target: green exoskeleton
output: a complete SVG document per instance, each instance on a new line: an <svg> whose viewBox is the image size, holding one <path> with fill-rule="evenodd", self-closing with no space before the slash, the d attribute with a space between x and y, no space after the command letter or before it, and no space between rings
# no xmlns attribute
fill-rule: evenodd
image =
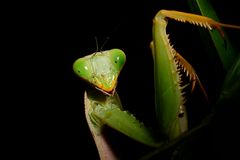
<svg viewBox="0 0 240 160"><path fill-rule="evenodd" d="M132 115L123 109L119 98L116 92L117 79L125 63L126 59L124 52L119 49L106 50L108 51L97 52L78 59L74 62L73 67L74 72L85 81L89 82L93 87L89 89L85 92L85 113L87 121L96 143L101 159L107 159L114 156L101 133L101 129L105 124L140 142L149 146L157 147L163 144L163 142L159 142L153 133L140 122ZM198 77L193 68L170 44L166 30L167 22L166 18L174 19L183 22L187 22L199 25L211 30L217 28L219 31L221 26L240 28L239 26L234 26L222 24L203 16L175 11L160 10L153 19L153 28L152 33L153 39L150 46L153 54L154 68L156 111L159 127L164 134L171 140L177 137L188 130L187 116L186 109L184 104L186 97L183 96L183 89L185 85L181 83L182 70L189 76L193 91L196 82L199 84L205 96L208 97Z"/></svg>
<svg viewBox="0 0 240 160"><path fill-rule="evenodd" d="M83 58L78 59L74 64L73 68L75 73L95 87L97 89L109 95L113 95L115 93L115 89L117 84L117 79L120 72L125 63L126 59L126 57L122 50L117 49L113 49L113 50L94 53Z"/></svg>
<svg viewBox="0 0 240 160"><path fill-rule="evenodd" d="M117 79L126 61L126 57L123 51L119 49L114 49L101 52L97 52L79 59L74 62L73 67L75 73L84 80L90 83L95 89L89 88L85 93L84 97L85 105L85 113L88 124L96 143L101 159L108 159L108 157L114 157L105 140L101 133L103 125L108 125L113 128L134 139L147 145L155 147L159 145L154 137L152 132L150 131L140 122L132 115L126 111L123 110L119 97L115 91L117 84Z"/></svg>
<svg viewBox="0 0 240 160"><path fill-rule="evenodd" d="M184 86L181 83L182 79L181 78L182 69L190 79L192 83L192 90L194 89L196 81L199 84L207 100L207 95L198 77L193 68L172 46L169 41L168 35L166 32L167 18L176 20L182 22L186 22L200 26L206 28L210 30L215 29L219 30L223 37L224 35L220 27L240 28L240 26L229 25L217 22L207 17L202 16L193 14L176 11L166 10L160 10L156 15L153 20L153 40L151 43L151 47L153 55L154 63L155 96L156 104L156 112L160 128L167 136L171 139L175 138L187 130L187 118L185 106L185 99L183 91Z"/></svg>

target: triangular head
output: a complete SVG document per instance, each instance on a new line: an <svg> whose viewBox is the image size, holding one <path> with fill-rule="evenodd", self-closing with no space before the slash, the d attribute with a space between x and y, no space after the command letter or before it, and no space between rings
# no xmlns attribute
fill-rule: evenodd
<svg viewBox="0 0 240 160"><path fill-rule="evenodd" d="M100 52L96 52L92 54L78 59L74 62L73 67L74 72L81 78L86 81L92 85L97 89L109 95L113 95L117 84L117 80L121 70L125 64L126 58L125 54L122 50L118 49L113 49L109 50Z"/></svg>

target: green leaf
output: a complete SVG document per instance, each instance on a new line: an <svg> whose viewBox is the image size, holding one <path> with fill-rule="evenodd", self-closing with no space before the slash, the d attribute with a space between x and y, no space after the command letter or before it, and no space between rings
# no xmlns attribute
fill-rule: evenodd
<svg viewBox="0 0 240 160"><path fill-rule="evenodd" d="M240 57L239 57L236 62L230 69L225 78L223 85L222 91L219 98L219 103L223 101L231 101L231 103L239 102L240 84Z"/></svg>

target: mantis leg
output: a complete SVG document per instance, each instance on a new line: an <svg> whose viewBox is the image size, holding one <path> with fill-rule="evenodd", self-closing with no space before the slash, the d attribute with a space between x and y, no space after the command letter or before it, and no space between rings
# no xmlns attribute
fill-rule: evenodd
<svg viewBox="0 0 240 160"><path fill-rule="evenodd" d="M228 27L233 28L240 29L240 26L225 24L217 22L210 18L198 15L176 11L170 10L160 10L156 15L153 20L153 28L152 32L153 40L150 45L152 50L154 62L154 69L156 112L159 125L162 131L171 139L175 138L187 130L187 117L186 113L184 92L183 90L184 86L181 79L182 75L182 69L190 77L190 81L192 81L192 90L194 89L196 81L199 84L207 100L207 95L195 71L191 65L178 53L175 50L170 43L170 41L166 32L167 22L167 18L176 20L182 22L186 22L200 26L209 29L209 30L216 29L221 33L222 37L225 37L220 27Z"/></svg>
<svg viewBox="0 0 240 160"><path fill-rule="evenodd" d="M99 91L90 91L88 90L85 94L85 113L88 120L88 124L93 127L92 133L96 135L100 135L101 134L101 130L104 125L107 125L132 138L133 139L149 146L156 147L160 145L158 142L157 138L151 130L144 126L142 122L138 121L134 116L128 112L123 110L120 100L116 92L113 96L104 95L104 94L99 95Z"/></svg>

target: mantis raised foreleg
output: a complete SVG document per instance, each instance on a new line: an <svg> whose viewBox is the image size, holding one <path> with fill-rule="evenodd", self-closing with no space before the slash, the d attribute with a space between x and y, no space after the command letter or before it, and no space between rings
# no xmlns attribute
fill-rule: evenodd
<svg viewBox="0 0 240 160"><path fill-rule="evenodd" d="M153 40L151 44L154 60L155 90L156 108L156 112L158 120L163 132L171 139L176 137L187 130L187 118L185 109L184 102L185 102L183 94L183 86L181 83L181 69L183 69L187 74L193 82L192 85L192 89L194 88L196 80L198 82L206 98L206 93L202 86L200 81L197 76L197 75L189 63L179 54L175 51L169 42L168 36L166 32L167 21L166 18L170 18L182 22L187 22L201 26L211 30L215 28L219 30L224 37L222 30L221 32L221 27L227 27L236 28L240 29L240 26L237 26L219 23L207 17L202 16L193 14L176 11L160 10L156 15L153 20ZM178 114L181 113L181 116Z"/></svg>
<svg viewBox="0 0 240 160"><path fill-rule="evenodd" d="M85 94L85 110L87 121L98 148L101 159L106 159L110 156L113 157L109 151L109 146L105 145L105 141L101 134L101 130L104 125L108 125L113 128L134 139L144 144L154 147L161 146L163 143L157 140L152 132L141 123L131 114L123 110L119 99L115 91L117 84L117 79L124 64L126 58L124 52L118 49L114 49L106 51L94 53L79 59L74 62L73 68L75 73L80 77L95 87L87 90ZM170 44L166 30L167 23L166 18L170 18L199 25L209 29L213 29L215 28L221 31L220 26L240 28L239 26L226 25L221 23L216 22L209 18L197 15L174 11L160 10L153 20L153 41L151 42L151 46L154 62L154 69L156 109L156 113L161 131L170 139L176 138L188 129L187 124L187 116L184 104L185 100L183 93L184 84L181 83L181 70L184 70L187 75L189 75L192 85L192 90L194 89L196 81L198 82L205 96L207 95L198 77L193 68L180 54L176 52Z"/></svg>

